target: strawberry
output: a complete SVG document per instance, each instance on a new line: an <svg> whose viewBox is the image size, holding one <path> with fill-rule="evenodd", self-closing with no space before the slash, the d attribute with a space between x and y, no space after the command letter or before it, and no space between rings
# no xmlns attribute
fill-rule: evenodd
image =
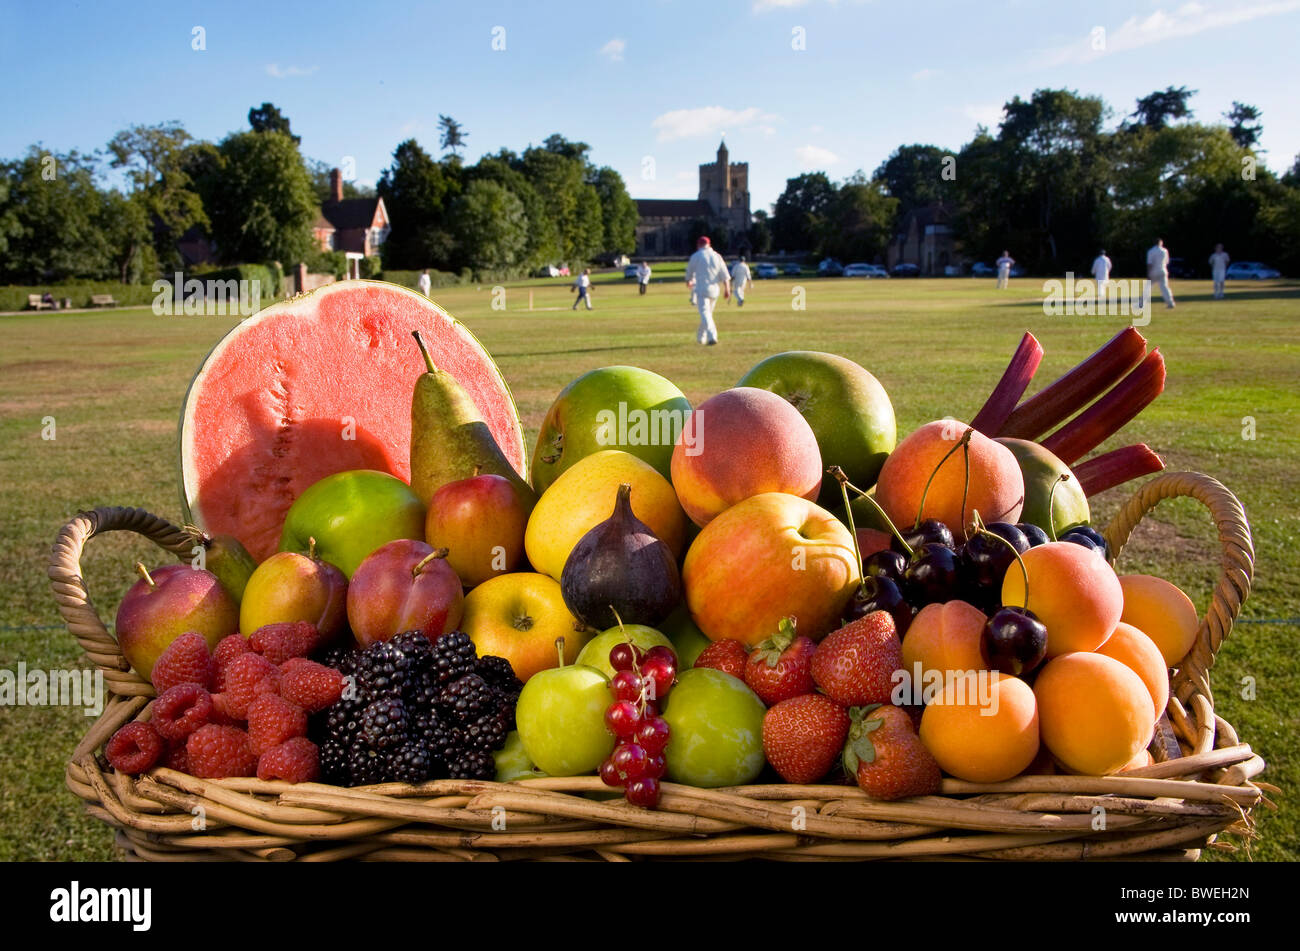
<svg viewBox="0 0 1300 951"><path fill-rule="evenodd" d="M811 671L812 658L818 646L809 638L801 635L796 636L794 618L785 618L780 623L778 632L762 642L748 655L743 679L766 704L771 706L784 700L810 693L815 689Z"/></svg>
<svg viewBox="0 0 1300 951"><path fill-rule="evenodd" d="M732 675L743 681L749 651L742 642L734 639L724 639L713 642L696 657L693 667L707 667L719 670Z"/></svg>
<svg viewBox="0 0 1300 951"><path fill-rule="evenodd" d="M780 701L768 710L764 717L762 735L765 757L782 778L791 783L811 783L825 777L842 753L850 725L849 713L843 707L821 694L809 693Z"/></svg>
<svg viewBox="0 0 1300 951"><path fill-rule="evenodd" d="M890 800L938 793L941 785L941 771L935 758L921 742L906 711L896 706L874 704L866 707L855 707L849 711L851 723L843 753L845 772L855 777L860 788L872 798Z"/></svg>
<svg viewBox="0 0 1300 951"><path fill-rule="evenodd" d="M824 638L813 655L811 666L812 677L818 688L835 701L847 707L889 702L894 688L894 673L902 667L901 645L891 614L879 609L846 625Z"/></svg>

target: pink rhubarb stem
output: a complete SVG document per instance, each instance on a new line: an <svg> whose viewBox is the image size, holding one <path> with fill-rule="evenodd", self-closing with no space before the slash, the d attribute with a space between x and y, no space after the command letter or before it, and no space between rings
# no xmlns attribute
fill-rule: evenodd
<svg viewBox="0 0 1300 951"><path fill-rule="evenodd" d="M1162 459L1144 443L1122 447L1076 464L1072 470L1086 496L1091 497L1131 480L1164 470L1165 465Z"/></svg>
<svg viewBox="0 0 1300 951"><path fill-rule="evenodd" d="M997 436L1016 407L1028 386L1041 362L1044 352L1042 346L1031 333L1025 332L1006 370L990 394L986 402L970 423L973 428L990 437Z"/></svg>
<svg viewBox="0 0 1300 951"><path fill-rule="evenodd" d="M1041 440L1041 444L1069 466L1112 436L1137 415L1163 391L1166 375L1164 358L1157 349L1151 351L1136 367L1108 392L1076 417L1047 438Z"/></svg>

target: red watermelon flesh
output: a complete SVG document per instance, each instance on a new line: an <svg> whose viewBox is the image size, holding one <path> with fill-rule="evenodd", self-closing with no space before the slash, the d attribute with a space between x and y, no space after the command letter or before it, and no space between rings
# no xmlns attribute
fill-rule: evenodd
<svg viewBox="0 0 1300 951"><path fill-rule="evenodd" d="M475 402L503 452L522 477L527 471L523 435L513 398L495 363L469 330L424 296L397 285L371 281L344 281L266 308L232 329L205 358L187 392L180 428L183 503L189 520L213 534L233 534L260 561L277 551L285 514L298 495L321 478L348 469L379 469L409 481L412 389L425 366L411 332L419 329L437 366L453 375Z"/></svg>

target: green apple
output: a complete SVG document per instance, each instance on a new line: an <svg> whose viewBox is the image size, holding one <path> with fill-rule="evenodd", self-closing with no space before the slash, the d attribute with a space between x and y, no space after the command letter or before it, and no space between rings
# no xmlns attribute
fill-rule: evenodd
<svg viewBox="0 0 1300 951"><path fill-rule="evenodd" d="M519 697L516 709L517 730L529 759L540 769L552 776L570 776L594 772L614 749L614 736L605 728L604 713L611 702L608 678L596 668L577 664L538 671L526 682Z"/></svg>
<svg viewBox="0 0 1300 951"><path fill-rule="evenodd" d="M688 400L674 384L656 373L632 366L612 366L589 371L566 385L551 406L541 426L530 469L530 482L540 496L566 469L587 456L606 449L621 449L647 462L668 480L673 447L692 409Z"/></svg>
<svg viewBox="0 0 1300 951"><path fill-rule="evenodd" d="M728 674L709 668L692 668L678 674L678 680L669 693L662 714L670 728L670 738L665 752L668 780L706 788L747 784L759 776L765 761L762 742L762 727L766 708L761 699L742 681Z"/></svg>
<svg viewBox="0 0 1300 951"><path fill-rule="evenodd" d="M672 641L656 629L644 625L628 624L621 627L614 627L596 636L583 647L575 662L596 668L609 678L613 678L615 672L609 661L610 650L617 644L629 641L644 652L655 646L664 646L675 651Z"/></svg>
<svg viewBox="0 0 1300 951"><path fill-rule="evenodd" d="M1078 480L1073 475L1069 467L1051 452L1036 442L1006 437L995 439L1013 453L1020 467L1025 485L1024 501L1020 520L1036 525L1051 535L1059 536L1070 528L1088 524L1090 517L1088 501ZM1061 476L1069 474L1071 478L1061 481Z"/></svg>
<svg viewBox="0 0 1300 951"><path fill-rule="evenodd" d="M897 435L894 411L888 395L875 376L851 360L833 354L811 351L789 351L766 358L748 371L736 385L766 389L787 399L803 416L813 431L825 466L839 465L853 484L864 491L874 484L885 459L895 447ZM824 477L818 501L824 507L832 508L842 504L838 482Z"/></svg>
<svg viewBox="0 0 1300 951"><path fill-rule="evenodd" d="M524 779L545 777L547 774L536 768L523 745L522 739L517 731L511 731L508 735L504 746L493 753L496 771L495 778L496 782L509 782Z"/></svg>
<svg viewBox="0 0 1300 951"><path fill-rule="evenodd" d="M286 517L279 546L281 551L307 552L314 537L316 557L339 568L349 580L362 561L379 547L398 539L424 540L426 508L406 482L388 473L376 470L351 470L334 474L318 481L305 490L291 506Z"/></svg>
<svg viewBox="0 0 1300 951"><path fill-rule="evenodd" d="M691 617L684 599L659 626L663 633L667 635L677 656L679 670L690 669L701 652L712 643L702 632Z"/></svg>

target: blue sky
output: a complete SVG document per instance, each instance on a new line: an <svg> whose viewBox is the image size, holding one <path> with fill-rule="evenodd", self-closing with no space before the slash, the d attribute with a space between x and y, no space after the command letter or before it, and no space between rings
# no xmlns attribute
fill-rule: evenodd
<svg viewBox="0 0 1300 951"><path fill-rule="evenodd" d="M1138 0L1134 2L981 2L810 0L643 0L633 3L462 2L458 3L318 2L24 3L1 2L0 81L6 90L0 156L15 157L36 141L56 150L95 150L126 125L179 119L194 136L215 139L245 126L249 106L272 100L288 115L307 155L339 165L351 156L359 182L374 182L399 141L412 136L436 153L438 113L451 114L468 129L468 159L504 146L519 150L555 131L593 145L592 160L619 169L634 197L695 197L698 163L710 160L724 131L733 161L749 161L753 208L769 206L792 174L821 168L839 180L861 167L869 173L899 144L924 141L957 150L980 122L996 124L1002 102L1040 87L1065 87L1102 96L1122 119L1137 97L1172 84L1200 90L1192 103L1199 119L1216 119L1236 98L1263 109L1265 163L1280 172L1300 153L1299 0ZM195 28L201 28L204 50L195 50Z"/></svg>

